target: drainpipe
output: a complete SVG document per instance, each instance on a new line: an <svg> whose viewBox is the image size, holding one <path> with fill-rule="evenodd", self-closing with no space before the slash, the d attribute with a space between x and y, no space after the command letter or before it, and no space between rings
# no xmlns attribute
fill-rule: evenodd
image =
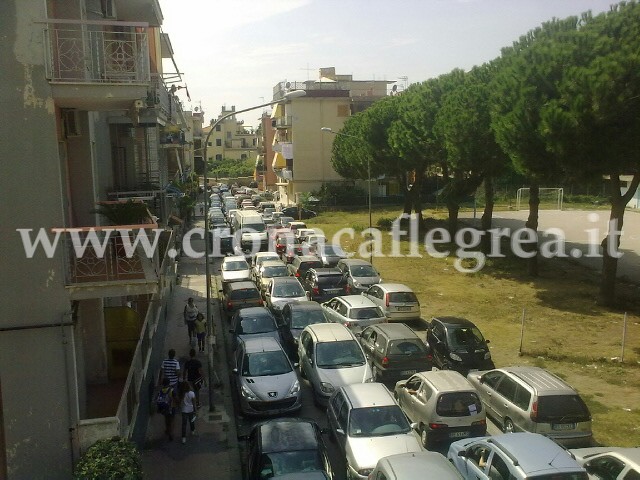
<svg viewBox="0 0 640 480"><path fill-rule="evenodd" d="M64 368L66 376L67 394L69 413L69 435L71 458L71 470L72 472L78 457L79 459L79 448L77 434L77 427L79 420L79 414L77 406L77 387L74 396L73 383L77 383L77 377L75 368L70 368L75 364L70 361L69 354L74 358L74 340L71 336L70 343L66 333L66 329L74 326L74 312L63 313L63 317L71 317L71 321L62 321L60 325L62 340L62 352L64 359Z"/></svg>

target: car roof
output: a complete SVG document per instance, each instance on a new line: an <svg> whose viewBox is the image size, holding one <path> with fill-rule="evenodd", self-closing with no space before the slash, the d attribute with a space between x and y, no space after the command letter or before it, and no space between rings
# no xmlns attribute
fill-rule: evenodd
<svg viewBox="0 0 640 480"><path fill-rule="evenodd" d="M463 375L456 371L452 370L433 370L429 371L421 372L417 374L427 382L434 386L435 389L440 392L463 391L476 391L473 386Z"/></svg>
<svg viewBox="0 0 640 480"><path fill-rule="evenodd" d="M275 257L279 258L279 255L275 252L269 251L265 251L267 252L259 252L255 253L254 257L255 259L263 257Z"/></svg>
<svg viewBox="0 0 640 480"><path fill-rule="evenodd" d="M373 265L369 262L365 260L361 259L356 259L350 258L348 259L342 259L337 263L348 265L346 266L361 265L366 265L371 266Z"/></svg>
<svg viewBox="0 0 640 480"><path fill-rule="evenodd" d="M250 335L242 338L242 342L244 343L245 351L247 353L255 353L273 351L281 351L282 347L275 338L271 337L260 337L254 338Z"/></svg>
<svg viewBox="0 0 640 480"><path fill-rule="evenodd" d="M294 277L290 276L286 276L288 277L274 277L270 280L275 284L276 283L286 283L290 284L294 283L299 285L300 283L298 279Z"/></svg>
<svg viewBox="0 0 640 480"><path fill-rule="evenodd" d="M335 268L312 268L308 270L314 272L319 276L323 276L334 275L342 276L342 273L339 269Z"/></svg>
<svg viewBox="0 0 640 480"><path fill-rule="evenodd" d="M392 395L385 385L381 383L363 383L359 384L353 384L341 387L343 391L353 408L359 408L379 406L397 405Z"/></svg>
<svg viewBox="0 0 640 480"><path fill-rule="evenodd" d="M278 259L279 260L268 260L264 261L261 263L261 267L278 266L286 266L286 265L283 261Z"/></svg>
<svg viewBox="0 0 640 480"><path fill-rule="evenodd" d="M257 289L256 285L251 281L247 280L245 281L229 282L225 284L225 288L229 290L234 290L253 289Z"/></svg>
<svg viewBox="0 0 640 480"><path fill-rule="evenodd" d="M474 323L467 319L457 317L447 316L443 316L441 317L434 317L433 319L442 322L445 326L449 326L472 327L476 326Z"/></svg>
<svg viewBox="0 0 640 480"><path fill-rule="evenodd" d="M237 315L243 318L249 318L259 316L267 316L273 318L272 314L267 307L248 307L239 309L236 314Z"/></svg>
<svg viewBox="0 0 640 480"><path fill-rule="evenodd" d="M245 261L246 263L246 259L245 256L241 255L237 255L233 256L230 256L224 257L223 262L240 261Z"/></svg>
<svg viewBox="0 0 640 480"><path fill-rule="evenodd" d="M296 418L289 418L287 419L279 419L268 421L257 426L259 430L262 449L262 453L270 453L303 450L316 450L318 447L317 432L314 421Z"/></svg>
<svg viewBox="0 0 640 480"><path fill-rule="evenodd" d="M413 291L411 288L406 285L399 283L384 283L382 284L377 284L376 286L381 288L382 289L387 292L400 292Z"/></svg>
<svg viewBox="0 0 640 480"><path fill-rule="evenodd" d="M433 478L449 480L454 479L462 479L462 477L444 455L437 452L427 451L415 452L396 454L385 457L379 460L379 466L384 466L386 470L392 471L396 479L414 478L417 472L429 472L429 477Z"/></svg>
<svg viewBox="0 0 640 480"><path fill-rule="evenodd" d="M508 372L521 379L529 385L536 389L536 394L541 395L550 394L554 395L563 394L577 395L576 389L574 389L563 380L550 372L539 367L529 366L513 366L511 367L503 367L499 369Z"/></svg>
<svg viewBox="0 0 640 480"><path fill-rule="evenodd" d="M345 295L347 296L342 296L334 297L341 299L345 303L351 307L357 308L358 307L378 307L373 301L368 298L361 295Z"/></svg>
<svg viewBox="0 0 640 480"><path fill-rule="evenodd" d="M418 335L409 327L403 323L397 322L387 323L376 324L370 327L377 330L382 332L391 340L415 338L419 339Z"/></svg>
<svg viewBox="0 0 640 480"><path fill-rule="evenodd" d="M323 323L319 324L313 324L304 328L306 330L316 337L316 341L321 342L343 341L348 340L354 340L354 337L350 330L345 326L339 323Z"/></svg>
<svg viewBox="0 0 640 480"><path fill-rule="evenodd" d="M321 260L317 257L313 255L301 255L294 257L294 262L296 259L300 262L310 262L308 261L320 262Z"/></svg>
<svg viewBox="0 0 640 480"><path fill-rule="evenodd" d="M322 311L322 308L319 303L309 300L304 300L306 301L291 302L286 305L292 310L317 310Z"/></svg>

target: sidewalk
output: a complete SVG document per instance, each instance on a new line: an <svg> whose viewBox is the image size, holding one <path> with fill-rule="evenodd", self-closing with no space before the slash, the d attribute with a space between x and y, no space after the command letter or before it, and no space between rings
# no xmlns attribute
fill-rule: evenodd
<svg viewBox="0 0 640 480"><path fill-rule="evenodd" d="M170 443L164 433L164 418L158 414L150 415L142 456L143 476L148 479L191 480L202 478L214 478L218 480L242 480L242 475L239 448L230 394L229 379L224 351L222 326L216 291L212 289L212 325L216 334L217 348L213 358L216 373L223 387L214 389L213 401L214 411L210 409L209 392L207 383L200 391L201 406L196 422L197 436L191 436L188 431L186 444L181 444L181 416L177 414L174 421L174 440ZM204 314L206 310L205 258L193 259L181 255L178 265L178 273L181 280L174 290L168 306L168 321L164 346L163 359L171 348L176 349L176 358L183 364L189 357L190 346L188 342L187 329L183 322L183 310L188 298L193 297L199 310ZM208 378L208 353L198 353L197 358L202 362L204 374ZM195 236L192 243L195 250L204 251L204 241L198 242ZM193 227L204 227L204 220L200 217ZM214 260L210 265L210 274L214 275L217 269L211 264L217 264Z"/></svg>

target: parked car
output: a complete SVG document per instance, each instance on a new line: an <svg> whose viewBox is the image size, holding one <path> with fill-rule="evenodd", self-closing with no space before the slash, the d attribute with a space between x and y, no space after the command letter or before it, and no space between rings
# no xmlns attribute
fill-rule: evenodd
<svg viewBox="0 0 640 480"><path fill-rule="evenodd" d="M334 476L327 447L323 439L321 428L313 421L299 418L279 418L260 423L253 427L248 437L247 452L247 474L246 478L254 480L283 479L333 480Z"/></svg>
<svg viewBox="0 0 640 480"><path fill-rule="evenodd" d="M442 442L471 437L484 436L486 432L486 414L479 396L469 381L459 373L454 371L427 371L414 374L409 379L397 382L394 391L395 397L410 421L417 424L423 446L430 449Z"/></svg>
<svg viewBox="0 0 640 480"><path fill-rule="evenodd" d="M467 377L479 394L487 413L504 432L524 431L543 434L563 445L575 447L589 445L592 439L591 416L588 408L575 389L555 375L539 367L521 366L523 367L505 367L487 371L471 372Z"/></svg>
<svg viewBox="0 0 640 480"><path fill-rule="evenodd" d="M289 228L290 223L296 220L292 216L287 216L283 214L283 215L279 217L277 221L285 228Z"/></svg>
<svg viewBox="0 0 640 480"><path fill-rule="evenodd" d="M339 270L335 268L310 268L300 280L303 287L309 294L312 300L319 302L324 302L341 295L347 295L346 281Z"/></svg>
<svg viewBox="0 0 640 480"><path fill-rule="evenodd" d="M244 256L236 255L226 257L223 259L221 267L221 278L223 283L228 282L250 280L250 268Z"/></svg>
<svg viewBox="0 0 640 480"><path fill-rule="evenodd" d="M263 301L260 293L253 282L249 281L239 281L237 282L228 282L223 284L222 301L223 308L228 314L232 313L242 308L263 306Z"/></svg>
<svg viewBox="0 0 640 480"><path fill-rule="evenodd" d="M334 298L322 304L325 315L330 322L339 323L351 329L356 335L360 335L362 329L370 325L381 323L386 321L384 314L380 308L372 302L365 298L359 295L348 295Z"/></svg>
<svg viewBox="0 0 640 480"><path fill-rule="evenodd" d="M238 395L240 412L244 415L275 415L284 414L296 411L301 408L301 393L300 384L293 366L279 342L271 337L253 337L249 336L241 340L235 353L235 367L233 371L233 383Z"/></svg>
<svg viewBox="0 0 640 480"><path fill-rule="evenodd" d="M298 278L303 277L306 272L311 268L323 268L322 262L315 256L311 255L302 255L294 257L288 267L292 275Z"/></svg>
<svg viewBox="0 0 640 480"><path fill-rule="evenodd" d="M316 229L310 228L305 228L307 227L303 228L296 228L294 233L297 237L301 239L301 241L304 241L308 235L315 235L317 234Z"/></svg>
<svg viewBox="0 0 640 480"><path fill-rule="evenodd" d="M291 206L293 207L286 207L281 210L284 215L293 217L294 218L303 220L313 218L317 216L316 212L303 207Z"/></svg>
<svg viewBox="0 0 640 480"><path fill-rule="evenodd" d="M586 469L590 480L606 479L609 480L640 480L640 447L631 448L613 447L589 447L587 448L579 448L570 450L580 465Z"/></svg>
<svg viewBox="0 0 640 480"><path fill-rule="evenodd" d="M418 437L402 411L387 388L379 383L369 383L343 386L331 397L327 409L328 426L331 434L338 444L340 449L345 456L347 467L347 477L351 479L367 479L374 469L380 459L394 454L423 451Z"/></svg>
<svg viewBox="0 0 640 480"><path fill-rule="evenodd" d="M234 349L237 348L238 342L250 336L273 337L282 345L286 345L292 343L287 337L287 332L280 329L273 314L266 307L249 307L237 310L234 314L231 320L231 326L229 330L232 336L232 345Z"/></svg>
<svg viewBox="0 0 640 480"><path fill-rule="evenodd" d="M373 471L369 476L369 480L414 480L419 472L419 478L425 480L462 480L462 476L442 454L435 452L424 451L422 452L400 453L381 458Z"/></svg>
<svg viewBox="0 0 640 480"><path fill-rule="evenodd" d="M322 262L323 266L328 267L335 267L340 259L348 258L348 254L338 245L322 243L318 243L315 247L315 251L314 253Z"/></svg>
<svg viewBox="0 0 640 480"><path fill-rule="evenodd" d="M342 325L330 323L307 325L300 335L298 346L299 367L302 377L308 379L312 389L314 400L317 404L326 405L330 396L341 386L356 383L372 382L372 374L362 349L352 332Z"/></svg>
<svg viewBox="0 0 640 480"><path fill-rule="evenodd" d="M291 302L308 300L308 296L299 281L293 277L274 277L269 282L265 294L266 303L268 307L276 316L280 317L283 308L286 303Z"/></svg>
<svg viewBox="0 0 640 480"><path fill-rule="evenodd" d="M393 390L397 381L406 379L417 372L431 370L432 366L431 355L428 348L425 344L412 329L401 323L380 323L365 328L359 339L367 358L371 365L375 381L383 383Z"/></svg>
<svg viewBox="0 0 640 480"><path fill-rule="evenodd" d="M262 263L258 271L256 281L256 286L264 298L269 284L272 278L283 277L287 277L291 276L287 266L280 260L270 260Z"/></svg>
<svg viewBox="0 0 640 480"><path fill-rule="evenodd" d="M344 276L347 286L348 292L351 294L361 293L365 291L372 285L381 283L381 278L376 269L372 266L370 262L360 259L347 258L339 260L336 266Z"/></svg>
<svg viewBox="0 0 640 480"><path fill-rule="evenodd" d="M431 320L426 336L427 342L431 348L434 365L440 369L455 370L465 375L471 370L486 370L495 368L488 345L489 341L485 339L474 323L466 319L454 317L436 317Z"/></svg>
<svg viewBox="0 0 640 480"><path fill-rule="evenodd" d="M258 252L253 255L251 263L251 280L257 281L258 272L262 262L269 261L280 260L279 255L275 252L269 251L264 252Z"/></svg>
<svg viewBox="0 0 640 480"><path fill-rule="evenodd" d="M403 284L395 283L384 283L371 286L362 294L381 307L382 307L389 321L401 321L420 317L420 304L415 294L411 288Z"/></svg>
<svg viewBox="0 0 640 480"><path fill-rule="evenodd" d="M295 343L297 349L298 340L303 329L310 325L320 323L327 323L328 321L325 316L322 307L316 302L308 300L309 301L292 302L288 303L283 307L282 314L282 322L289 330Z"/></svg>
<svg viewBox="0 0 640 480"><path fill-rule="evenodd" d="M578 463L569 452L549 438L539 434L521 432L454 441L450 446L447 454L448 458L465 479L471 480L482 479L506 479L513 480L536 479L571 480L588 480L587 473Z"/></svg>

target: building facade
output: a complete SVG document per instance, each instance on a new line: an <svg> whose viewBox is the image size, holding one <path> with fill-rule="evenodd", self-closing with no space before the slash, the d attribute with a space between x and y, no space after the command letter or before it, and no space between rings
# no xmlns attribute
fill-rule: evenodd
<svg viewBox="0 0 640 480"><path fill-rule="evenodd" d="M255 159L257 152L257 141L256 132L254 128L250 126L245 126L243 120L238 120L233 112L235 112L235 105L228 110L223 106L219 115L218 119L228 115L228 117L223 120L215 127L215 131L211 134L209 142L207 146L207 155L209 163L224 160L236 160L240 161L244 160ZM208 134L210 127L206 127L203 132L205 136Z"/></svg>
<svg viewBox="0 0 640 480"><path fill-rule="evenodd" d="M3 33L0 54L3 87L0 93L4 114L0 124L4 141L0 143L0 197L8 209L3 217L3 274L0 327L0 479L69 479L79 456L98 439L116 436L135 438L147 424L140 421L155 374L147 370L159 339L155 334L166 313L164 306L175 282L175 262L167 253L177 232L170 225L179 208L183 185L192 166L198 116L185 115L180 99L179 74L167 75L161 61L173 54L168 36L161 31L162 15L158 0L10 0L3 2L0 29ZM144 232L158 240L156 248L148 251L130 241ZM119 236L113 228L127 232Z"/></svg>

